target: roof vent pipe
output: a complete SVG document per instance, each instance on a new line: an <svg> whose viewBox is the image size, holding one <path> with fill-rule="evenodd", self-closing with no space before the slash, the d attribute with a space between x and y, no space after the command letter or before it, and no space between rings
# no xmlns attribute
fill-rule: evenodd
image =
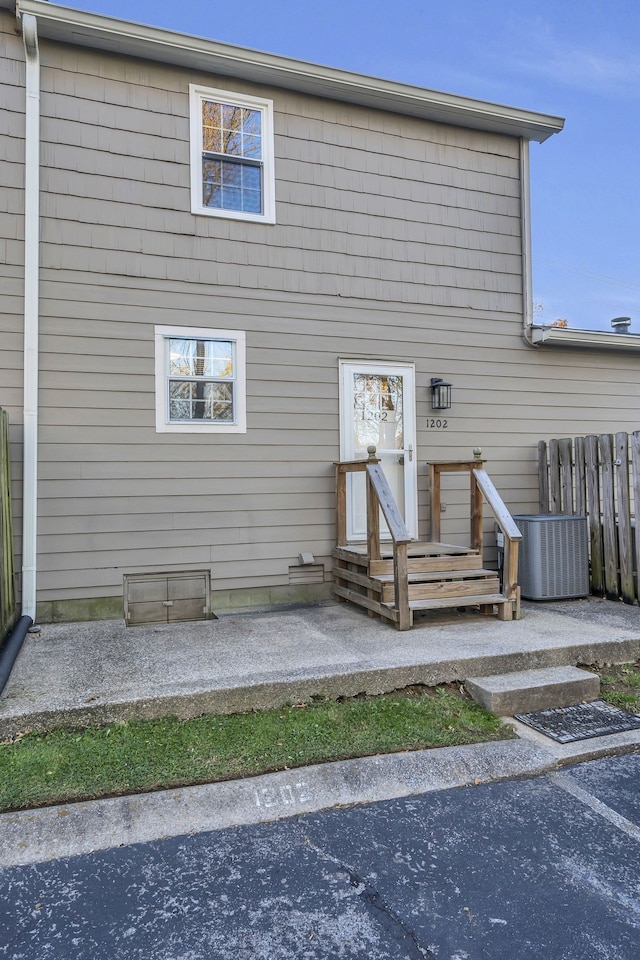
<svg viewBox="0 0 640 960"><path fill-rule="evenodd" d="M611 327L615 332L624 334L628 333L631 323L631 319L628 317L618 317L611 320Z"/></svg>

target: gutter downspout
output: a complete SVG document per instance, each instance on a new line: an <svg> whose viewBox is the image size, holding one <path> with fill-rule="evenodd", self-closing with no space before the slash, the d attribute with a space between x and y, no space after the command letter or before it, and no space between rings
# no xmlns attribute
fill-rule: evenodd
<svg viewBox="0 0 640 960"><path fill-rule="evenodd" d="M25 142L24 283L24 366L23 425L23 524L22 547L22 614L35 620L36 612L37 525L38 506L37 485L38 461L39 289L39 262L40 116L40 66L36 17L31 14L21 14L26 66Z"/></svg>
<svg viewBox="0 0 640 960"><path fill-rule="evenodd" d="M521 216L522 270L523 318L523 335L525 340L529 345L533 346L532 330L533 324L532 256L531 239L530 169L529 142L521 137L520 145Z"/></svg>
<svg viewBox="0 0 640 960"><path fill-rule="evenodd" d="M530 170L530 146L528 140L521 138L520 143L521 218L522 246L523 302L524 307L523 314L524 323L523 334L526 343L531 346L537 346L547 338L548 334L542 326L534 326L533 318L532 255L531 232Z"/></svg>

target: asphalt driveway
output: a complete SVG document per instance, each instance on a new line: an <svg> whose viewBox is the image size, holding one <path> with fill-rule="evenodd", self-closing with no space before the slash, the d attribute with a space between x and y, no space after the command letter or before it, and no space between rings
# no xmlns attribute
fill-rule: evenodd
<svg viewBox="0 0 640 960"><path fill-rule="evenodd" d="M0 957L16 960L103 960L223 960L241 958L252 960L435 958L456 960L636 960L640 955L640 753L573 766L544 776L441 791L248 826L119 847L84 855L0 871Z"/></svg>

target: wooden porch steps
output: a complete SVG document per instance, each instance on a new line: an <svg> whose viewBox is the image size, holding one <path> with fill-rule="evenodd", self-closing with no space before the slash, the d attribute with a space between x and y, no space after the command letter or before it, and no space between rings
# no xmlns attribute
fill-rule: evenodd
<svg viewBox="0 0 640 960"><path fill-rule="evenodd" d="M479 551L447 544L427 542L413 542L408 545L407 574L409 607L412 618L414 611L455 607L480 606L485 612L497 606L500 619L511 619L513 605L501 592L497 571L482 569ZM396 588L391 551L381 548L382 559L368 559L365 545L335 547L333 552L337 563L334 568L335 594L341 599L350 601L367 608L370 612L396 621L395 596Z"/></svg>

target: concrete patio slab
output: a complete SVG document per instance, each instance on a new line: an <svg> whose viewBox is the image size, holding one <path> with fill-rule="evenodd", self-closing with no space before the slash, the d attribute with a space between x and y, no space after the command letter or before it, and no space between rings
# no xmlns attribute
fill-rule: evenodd
<svg viewBox="0 0 640 960"><path fill-rule="evenodd" d="M134 628L117 621L49 625L27 639L0 701L0 739L27 729L42 731L59 726L79 727L131 718L151 718L170 715L186 718L209 712L220 713L273 706L319 697L351 696L362 692L380 693L412 684L434 684L533 668L600 662L628 662L640 656L640 608L590 598L559 604L525 604L521 621L503 622L469 613L444 612L421 617L412 631L400 632L346 604L329 604L274 612L231 615L213 621Z"/></svg>

